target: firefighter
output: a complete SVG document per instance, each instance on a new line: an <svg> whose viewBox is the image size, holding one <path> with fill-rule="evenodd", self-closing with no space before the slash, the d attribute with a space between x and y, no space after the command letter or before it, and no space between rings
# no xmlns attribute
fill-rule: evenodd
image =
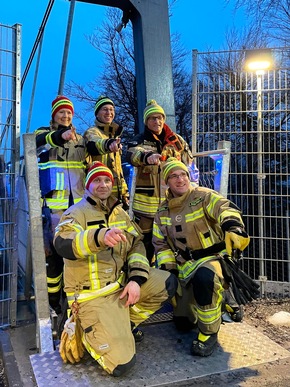
<svg viewBox="0 0 290 387"><path fill-rule="evenodd" d="M250 240L245 230L240 210L230 201L213 190L203 187L193 187L190 183L188 170L185 165L175 158L169 158L163 167L163 176L168 188L165 201L161 204L155 217L153 229L153 244L155 248L157 267L174 273L178 276L181 287L177 292L176 301L176 308L174 308L174 321L178 330L192 329L197 323L198 330L192 344L191 353L196 356L210 356L217 344L217 337L221 322L223 291L230 286L225 280L221 264L224 253L232 256L233 249L242 251L246 248Z"/></svg>
<svg viewBox="0 0 290 387"><path fill-rule="evenodd" d="M123 130L122 126L114 122L115 114L115 104L108 96L100 96L97 100L94 108L95 120L95 125L87 130L84 134L87 148L89 153L88 163L90 166L92 162L97 161L101 162L110 168L114 176L113 195L123 202L124 208L127 209L129 197L128 188L123 173L121 157L122 151L121 137Z"/></svg>
<svg viewBox="0 0 290 387"><path fill-rule="evenodd" d="M184 164L189 166L193 160L192 154L186 141L179 135L173 132L165 122L166 116L163 108L154 100L149 100L144 110L144 121L145 127L144 132L136 136L133 140L129 142L126 156L128 161L132 166L137 167L137 171L135 193L133 200L133 205L134 219L143 231L144 239L144 243L146 247L147 257L151 264L154 254L154 249L152 243L152 236L153 220L158 207L163 200L166 187L161 176L161 167L165 160L170 156L174 156L180 159Z"/></svg>
<svg viewBox="0 0 290 387"><path fill-rule="evenodd" d="M51 118L50 126L46 127L41 127L35 131L38 160L39 177L41 193L43 200L43 220L45 251L46 258L48 291L49 303L52 308L57 314L61 313L62 276L63 268L63 258L57 254L52 243L55 226L57 225L62 214L70 205L77 202L82 198L84 191L86 150L84 140L81 135L76 133L76 129L72 123L74 112L73 102L64 96L58 96L52 101Z"/></svg>
<svg viewBox="0 0 290 387"><path fill-rule="evenodd" d="M145 252L141 231L137 225L131 220L118 199L111 195L114 181L113 175L110 169L100 162L95 162L90 168L86 177L85 192L83 199L78 203L71 207L64 213L56 230L54 241L55 248L60 255L64 257L64 283L69 305L78 306L78 315L83 331L83 342L90 355L110 374L114 376L120 376L131 369L135 362L135 342L132 333L132 327L136 327L159 309L164 302L175 295L178 281L175 276L158 269L150 268Z"/></svg>

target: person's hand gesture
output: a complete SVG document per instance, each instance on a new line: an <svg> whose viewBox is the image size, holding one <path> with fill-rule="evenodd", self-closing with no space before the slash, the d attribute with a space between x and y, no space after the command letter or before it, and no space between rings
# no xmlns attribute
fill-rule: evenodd
<svg viewBox="0 0 290 387"><path fill-rule="evenodd" d="M147 160L148 164L157 165L161 164L160 163L161 155L159 154L153 154L151 155L147 158Z"/></svg>
<svg viewBox="0 0 290 387"><path fill-rule="evenodd" d="M120 299L122 299L127 296L127 300L125 304L125 307L132 306L139 301L140 297L140 291L141 291L140 287L137 282L133 281L130 281L125 287L121 295L120 294Z"/></svg>
<svg viewBox="0 0 290 387"><path fill-rule="evenodd" d="M109 247L113 247L119 243L120 242L125 242L127 241L126 237L123 233L123 231L117 228L113 227L107 231L104 237L104 243Z"/></svg>
<svg viewBox="0 0 290 387"><path fill-rule="evenodd" d="M72 140L75 141L76 139L75 129L71 128L73 129L69 129L61 134L61 137L66 141Z"/></svg>
<svg viewBox="0 0 290 387"><path fill-rule="evenodd" d="M112 142L109 146L110 151L115 153L119 151L120 150L122 150L121 138L117 138L114 142Z"/></svg>

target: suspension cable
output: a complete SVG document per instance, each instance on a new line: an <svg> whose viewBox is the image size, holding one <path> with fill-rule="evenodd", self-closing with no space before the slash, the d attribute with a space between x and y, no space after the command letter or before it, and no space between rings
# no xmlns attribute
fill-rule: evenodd
<svg viewBox="0 0 290 387"><path fill-rule="evenodd" d="M21 92L22 92L24 84L30 68L36 51L38 46L41 41L44 31L47 22L54 3L54 0L49 0L49 2L44 15L38 34L36 38L29 58L22 77L21 80ZM12 117L12 109L11 109L7 117L5 126L4 127L0 137L0 147L2 144L2 142L10 123L10 121Z"/></svg>
<svg viewBox="0 0 290 387"><path fill-rule="evenodd" d="M27 76L33 60L35 54L44 32L45 28L47 22L54 3L54 0L49 0L49 3L46 10L40 27L36 38L29 58L22 77L21 82L21 89L22 91Z"/></svg>

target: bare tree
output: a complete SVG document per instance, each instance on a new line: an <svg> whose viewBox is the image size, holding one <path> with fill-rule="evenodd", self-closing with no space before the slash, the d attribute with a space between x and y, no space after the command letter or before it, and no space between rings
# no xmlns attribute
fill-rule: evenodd
<svg viewBox="0 0 290 387"><path fill-rule="evenodd" d="M171 42L172 48L172 63L174 94L175 103L176 125L176 131L189 143L191 143L191 132L192 120L191 116L192 112L192 90L191 75L185 70L184 65L187 52L182 49L180 51L180 38L178 34L172 36Z"/></svg>
<svg viewBox="0 0 290 387"><path fill-rule="evenodd" d="M131 25L127 24L119 34L115 28L120 22L122 15L120 10L113 8L108 8L106 15L106 19L98 29L92 35L87 38L93 47L99 52L103 54L103 70L99 78L84 86L72 82L65 87L66 92L82 103L83 109L77 116L83 122L84 127L88 127L90 123L84 118L86 114L93 111L94 102L101 93L110 96L116 105L116 115L118 122L122 124L126 129L125 135L129 137L141 131L138 127L137 97L135 71L135 66L133 42L133 34ZM187 53L181 46L178 34L171 36L172 46L173 76L176 110L176 115L177 131L186 137L191 133L191 75L187 73L183 64L186 58Z"/></svg>
<svg viewBox="0 0 290 387"><path fill-rule="evenodd" d="M244 9L247 15L251 18L252 22L256 27L257 31L259 30L259 35L262 34L267 37L269 45L276 45L285 46L289 45L290 37L290 0L235 0L235 10ZM226 0L227 4L231 0Z"/></svg>

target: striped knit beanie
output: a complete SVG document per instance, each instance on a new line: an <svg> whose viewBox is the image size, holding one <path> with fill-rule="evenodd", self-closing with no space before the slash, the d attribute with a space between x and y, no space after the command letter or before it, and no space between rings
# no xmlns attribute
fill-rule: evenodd
<svg viewBox="0 0 290 387"><path fill-rule="evenodd" d="M156 101L152 99L148 101L144 110L143 119L144 119L144 123L146 126L148 118L152 114L162 114L164 118L165 121L166 117L165 113L163 109L160 105L158 105Z"/></svg>
<svg viewBox="0 0 290 387"><path fill-rule="evenodd" d="M170 176L171 172L182 169L183 170L187 173L187 174L189 178L189 172L187 166L176 158L172 157L169 157L166 162L163 166L162 171L164 180L166 184L167 184L169 176Z"/></svg>
<svg viewBox="0 0 290 387"><path fill-rule="evenodd" d="M106 96L100 96L97 100L94 108L94 112L96 117L97 117L97 114L101 107L107 104L111 104L114 108L115 106L113 102L113 101Z"/></svg>
<svg viewBox="0 0 290 387"><path fill-rule="evenodd" d="M113 175L110 169L106 166L100 162L96 162L92 164L92 165L89 169L86 177L85 184L86 189L90 188L89 187L89 186L94 179L99 176L106 176L110 178L112 182L113 185L114 181Z"/></svg>
<svg viewBox="0 0 290 387"><path fill-rule="evenodd" d="M55 114L62 109L69 109L74 115L74 108L73 104L67 97L63 96L57 96L57 98L56 99L52 101L52 108L51 115L53 119L55 115Z"/></svg>

